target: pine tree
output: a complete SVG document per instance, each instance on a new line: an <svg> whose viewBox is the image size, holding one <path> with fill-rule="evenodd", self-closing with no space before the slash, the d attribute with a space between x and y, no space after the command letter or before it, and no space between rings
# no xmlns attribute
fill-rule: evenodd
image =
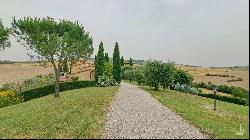
<svg viewBox="0 0 250 140"><path fill-rule="evenodd" d="M109 58L108 53L105 53L105 62L109 62Z"/></svg>
<svg viewBox="0 0 250 140"><path fill-rule="evenodd" d="M133 66L133 63L132 58L130 58L129 63L129 65Z"/></svg>
<svg viewBox="0 0 250 140"><path fill-rule="evenodd" d="M121 66L124 66L124 59L122 55L121 60Z"/></svg>
<svg viewBox="0 0 250 140"><path fill-rule="evenodd" d="M99 76L102 76L104 73L104 62L105 64L104 52L103 43L101 42L100 41L98 53L95 59L95 80L97 81Z"/></svg>
<svg viewBox="0 0 250 140"><path fill-rule="evenodd" d="M121 79L121 64L120 55L118 43L116 41L113 55L113 77L120 85Z"/></svg>

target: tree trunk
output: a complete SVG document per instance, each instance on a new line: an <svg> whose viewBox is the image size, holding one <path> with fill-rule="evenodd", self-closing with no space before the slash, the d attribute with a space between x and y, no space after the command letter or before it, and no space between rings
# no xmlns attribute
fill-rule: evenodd
<svg viewBox="0 0 250 140"><path fill-rule="evenodd" d="M52 62L55 74L56 79L55 80L55 91L54 96L55 98L59 97L59 84L60 72L59 70L60 64L58 68L57 68L55 63L53 60Z"/></svg>
<svg viewBox="0 0 250 140"><path fill-rule="evenodd" d="M55 98L59 97L59 82L60 74L58 70L56 73L55 71L56 76L55 87L55 92L54 96Z"/></svg>

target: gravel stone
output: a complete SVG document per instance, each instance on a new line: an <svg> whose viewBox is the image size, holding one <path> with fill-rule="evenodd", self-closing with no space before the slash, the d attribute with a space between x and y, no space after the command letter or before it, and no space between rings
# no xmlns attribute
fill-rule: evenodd
<svg viewBox="0 0 250 140"><path fill-rule="evenodd" d="M179 116L163 105L155 99L147 92L137 87L137 86L122 82L118 92L113 103L112 103L110 112L107 115L107 120L104 133L103 132L102 138L109 139L202 139L209 138L207 135L203 134L196 128L190 125L184 120Z"/></svg>

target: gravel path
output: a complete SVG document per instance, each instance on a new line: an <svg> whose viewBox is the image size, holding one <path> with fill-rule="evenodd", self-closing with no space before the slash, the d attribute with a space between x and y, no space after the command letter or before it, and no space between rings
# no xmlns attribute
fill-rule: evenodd
<svg viewBox="0 0 250 140"><path fill-rule="evenodd" d="M192 139L201 138L210 138L203 134L195 127L191 126L187 123L179 116L173 112L169 109L165 107L144 90L140 89L133 85L122 82L120 88L115 100L111 105L111 109L107 116L107 120L104 132L102 138L109 139L142 139L155 139L162 138L167 139L180 138L187 139L194 138Z"/></svg>

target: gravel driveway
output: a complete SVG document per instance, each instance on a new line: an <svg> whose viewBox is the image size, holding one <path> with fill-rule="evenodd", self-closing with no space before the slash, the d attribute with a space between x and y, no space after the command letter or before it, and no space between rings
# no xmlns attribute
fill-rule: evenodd
<svg viewBox="0 0 250 140"><path fill-rule="evenodd" d="M102 138L111 139L140 139L138 138L147 139L156 139L161 138L166 139L181 138L185 139L196 138L207 138L209 137L203 134L196 128L188 124L179 116L173 112L169 109L165 107L155 99L147 92L133 85L126 83L122 82L118 93L115 100L111 105L111 109L107 116L107 120L104 132Z"/></svg>

